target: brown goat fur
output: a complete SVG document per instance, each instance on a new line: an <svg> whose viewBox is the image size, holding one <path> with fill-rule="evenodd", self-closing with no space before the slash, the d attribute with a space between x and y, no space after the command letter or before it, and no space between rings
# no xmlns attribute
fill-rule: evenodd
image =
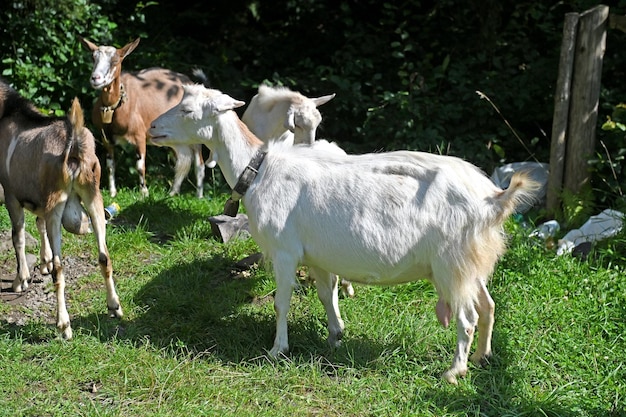
<svg viewBox="0 0 626 417"><path fill-rule="evenodd" d="M4 81L0 79L0 183L4 189L5 202L12 224L12 238L17 260L17 271L12 290L19 293L27 288L30 277L25 255L24 208L37 215L36 224L41 236L40 256L42 273L51 273L56 288L57 302L57 328L64 338L68 339L73 336L64 296L65 282L61 258L62 224L69 232L82 234L93 228L99 252L98 260L107 290L107 306L111 316L122 317L122 309L114 287L112 266L107 247L103 200L99 189L101 169L95 150L94 136L84 125L84 116L78 100L74 98L68 117L49 117L39 112L34 105L22 97Z"/></svg>
<svg viewBox="0 0 626 417"><path fill-rule="evenodd" d="M139 38L120 48L109 46L99 46L85 38L79 38L83 46L93 54L94 66L90 79L92 87L102 91L93 106L92 121L97 131L102 133L109 174L109 189L111 196L116 196L114 146L119 143L128 143L137 149L137 170L139 175L140 191L145 196L149 194L146 184L146 152L149 139L147 134L151 121L178 103L183 95L182 84L190 84L191 80L186 75L162 68L150 68L135 72L122 71L122 62L139 44ZM189 172L192 164L195 166L196 180L196 197L203 198L204 164L202 153L202 145L179 145L171 147L176 155L175 175L170 191L170 195L178 195L182 183Z"/></svg>

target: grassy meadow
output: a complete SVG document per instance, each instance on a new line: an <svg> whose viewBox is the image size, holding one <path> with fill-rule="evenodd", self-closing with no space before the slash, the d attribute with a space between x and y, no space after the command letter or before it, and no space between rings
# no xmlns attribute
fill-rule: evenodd
<svg viewBox="0 0 626 417"><path fill-rule="evenodd" d="M107 239L125 317L121 320L107 318L104 287L97 265L94 236L74 236L64 232L64 257L93 263L92 273L69 280L66 293L75 338L69 342L57 339L52 310L48 317L33 317L22 327L0 319L0 416L522 416L626 416L626 239L623 235L599 246L586 261L572 256L560 256L525 237L529 232L512 221L507 224L511 248L499 263L489 288L497 306L493 340L494 358L485 369L470 366L468 375L453 387L439 378L451 363L455 346L455 325L443 330L433 313L437 297L431 285L421 282L393 287L370 287L355 285L356 297L339 299L346 328L342 346L332 351L327 344L326 317L314 288L305 286L293 296L289 331L291 351L288 358L274 362L265 356L274 338L273 281L271 272L261 267L241 272L234 263L258 250L251 238L222 244L212 236L208 217L221 213L227 194L223 187L209 190L201 201L187 188L182 196L168 198L166 186L154 184L149 198L141 199L136 191L122 188L115 200L122 210L107 227ZM4 268L16 268L13 250L0 254ZM0 227L11 228L5 208L0 210ZM28 230L37 238L33 217L28 215ZM0 316L12 306L1 303ZM105 204L113 202L105 190Z"/></svg>

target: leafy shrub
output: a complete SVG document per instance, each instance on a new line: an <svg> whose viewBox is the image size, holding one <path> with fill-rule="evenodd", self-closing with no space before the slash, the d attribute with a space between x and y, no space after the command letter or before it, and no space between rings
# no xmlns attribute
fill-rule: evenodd
<svg viewBox="0 0 626 417"><path fill-rule="evenodd" d="M90 72L90 59L81 49L76 35L93 30L108 34L116 26L100 14L100 7L86 0L74 0L70 2L59 2L52 0L7 1L0 16L0 49L4 51L2 63L2 75L11 82L20 93L40 107L61 115L69 107L71 99L78 95L84 107L89 108L92 101L86 74Z"/></svg>
<svg viewBox="0 0 626 417"><path fill-rule="evenodd" d="M410 0L399 2L368 0L278 0L270 3L253 0L229 0L173 2L124 2L117 0L55 2L51 0L11 1L0 16L0 45L4 52L2 72L22 93L42 107L61 112L77 94L83 103L90 103L96 95L89 85L90 58L76 40L79 33L97 42L120 46L137 37L143 38L139 48L124 61L127 71L158 65L189 74L195 67L203 68L213 86L247 102L255 94L257 86L264 81L288 86L310 96L337 93L336 98L322 108L324 119L319 135L338 142L348 150L359 152L407 148L462 156L489 172L502 163L529 160L548 161L554 97L564 16L571 11L582 12L598 3L590 0L568 0L556 3L524 1L510 3L495 0L459 2L444 0L433 3ZM619 200L618 184L623 183L623 137L613 137L618 131L598 131L598 148L590 163L593 169L596 204L609 205ZM619 47L624 41L624 34L610 30L604 64L599 127L626 96L623 80L626 63ZM611 13L624 14L626 1L618 0L611 5ZM164 153L155 151L155 168L169 164Z"/></svg>

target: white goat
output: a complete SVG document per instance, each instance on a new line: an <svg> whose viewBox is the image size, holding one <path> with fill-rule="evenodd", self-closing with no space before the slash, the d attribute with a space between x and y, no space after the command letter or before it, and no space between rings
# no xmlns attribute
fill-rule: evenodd
<svg viewBox="0 0 626 417"><path fill-rule="evenodd" d="M335 94L328 95L315 98L310 98L298 92L293 91L286 87L272 87L265 85L260 85L257 93L252 99L241 119L247 126L253 134L266 143L270 141L283 141L289 144L311 144L315 140L317 128L321 122L322 116L317 108L334 98ZM343 292L350 297L354 296L354 289L349 281L342 279L340 283ZM343 150L335 146L335 151L343 153ZM215 154L212 160L216 160Z"/></svg>
<svg viewBox="0 0 626 417"><path fill-rule="evenodd" d="M123 72L121 68L122 62L139 44L139 38L119 49L111 46L99 46L84 38L80 38L82 44L93 53L94 66L90 79L92 87L102 91L95 103L92 114L92 122L98 130L102 132L104 146L107 152L106 160L109 173L109 188L111 196L116 196L114 146L118 142L126 142L137 148L137 161L136 166L139 176L141 194L147 196L149 192L146 185L145 174L147 131L152 120L179 102L183 94L182 85L191 82L187 76L166 69L158 68L145 69L135 73ZM196 194L198 198L203 198L203 184L205 176L201 145L178 145L172 145L176 157L175 176L169 194L174 195L179 194L182 183L189 173L192 161L195 165L196 181Z"/></svg>
<svg viewBox="0 0 626 417"><path fill-rule="evenodd" d="M328 317L329 342L334 346L340 342L344 328L339 309L336 273L352 281L367 284L390 285L425 279L434 285L439 297L436 308L437 317L445 327L453 316L457 323L457 346L452 365L442 376L452 384L467 372L467 361L476 326L479 332L477 349L470 359L480 365L490 356L495 306L486 285L499 257L506 249L501 225L522 200L531 198L538 185L523 173L515 174L508 190L500 190L478 168L458 158L406 151L358 155L347 155L328 150L330 144L318 140L310 146L289 146L282 143L269 144L264 154L264 143L251 133L232 110L245 104L217 91L195 85L186 87L181 103L155 120L150 130L153 140L163 143L203 143L219 155L218 163L228 184L241 194L249 217L251 234L273 266L276 281L275 308L277 318L275 342L269 353L275 357L288 351L287 317L298 264L308 265Z"/></svg>
<svg viewBox="0 0 626 417"><path fill-rule="evenodd" d="M12 224L12 236L17 262L17 273L12 287L14 292L22 292L27 288L30 276L25 254L24 208L37 215L36 224L41 237L40 257L42 274L51 273L56 288L57 302L57 328L64 338L69 339L73 336L65 301L65 282L61 256L61 225L73 233L87 233L90 218L98 248L98 260L107 290L107 304L111 317L122 317L122 310L114 286L112 266L107 247L103 200L99 189L101 169L95 150L95 141L93 135L84 125L84 116L78 100L74 99L68 117L58 118L45 116L6 83L0 80L0 172L0 184L4 187L5 202ZM81 201L89 216L87 220Z"/></svg>
<svg viewBox="0 0 626 417"><path fill-rule="evenodd" d="M316 137L316 130L322 119L317 107L326 103L336 96L333 94L314 98L310 98L284 87L272 87L265 85L260 85L257 93L252 99L241 119L256 136L265 142L272 140L285 140L292 144L312 144Z"/></svg>

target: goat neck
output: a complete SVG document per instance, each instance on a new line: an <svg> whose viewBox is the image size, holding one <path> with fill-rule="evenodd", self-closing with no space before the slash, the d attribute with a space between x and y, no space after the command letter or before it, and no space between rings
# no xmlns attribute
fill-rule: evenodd
<svg viewBox="0 0 626 417"><path fill-rule="evenodd" d="M229 111L219 116L216 128L214 146L207 145L217 156L217 162L227 182L231 188L234 188L242 174L252 159L262 147L265 144L251 132L244 123L239 120L235 112Z"/></svg>
<svg viewBox="0 0 626 417"><path fill-rule="evenodd" d="M101 116L103 123L108 124L112 122L113 113L125 102L127 101L127 95L124 86L120 81L120 77L119 76L114 79L112 83L102 89L101 97L102 105L101 110Z"/></svg>

